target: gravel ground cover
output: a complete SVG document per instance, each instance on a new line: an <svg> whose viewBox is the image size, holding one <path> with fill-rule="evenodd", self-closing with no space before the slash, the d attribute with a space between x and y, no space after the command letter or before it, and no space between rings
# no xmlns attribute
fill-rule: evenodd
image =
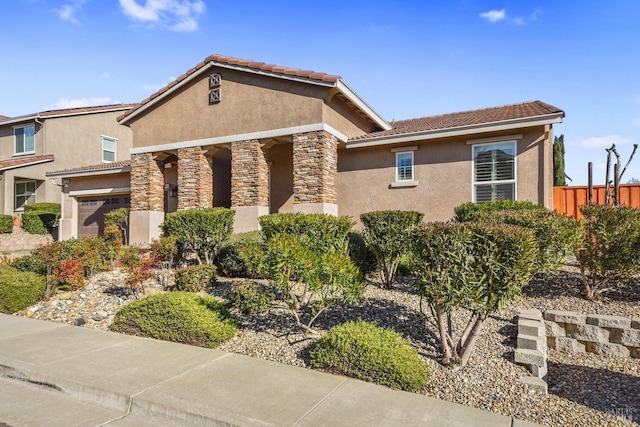
<svg viewBox="0 0 640 427"><path fill-rule="evenodd" d="M556 275L535 278L524 290L524 294L501 314L488 318L467 368L445 367L438 364L439 348L436 336L437 330L419 314L419 300L409 278L400 278L392 290L383 290L374 281L367 284L364 301L358 306L334 308L322 315L316 322L316 328L321 332L348 320L362 319L395 329L411 341L434 370L431 384L419 392L426 395L550 426L623 426L640 425L640 359L606 358L592 354L569 354L549 349L549 394L546 398L538 392L516 381L519 376L529 375L526 369L513 363L513 355L516 344L516 325L518 308L556 309L640 317L640 287L613 294L603 302L590 302L581 298L579 277L574 264L569 263ZM238 319L238 332L234 338L220 345L218 349L302 367L309 367L309 353L317 340L297 332L293 317L282 303L278 302L268 314L253 316L234 313ZM96 275L82 291L60 293L53 298L23 310L18 315L106 330L116 310L134 298L122 284L123 275L116 271ZM223 299L235 279L219 278L219 283L213 293ZM145 293L162 292L162 288L154 283L148 283ZM455 319L459 325L465 319Z"/></svg>

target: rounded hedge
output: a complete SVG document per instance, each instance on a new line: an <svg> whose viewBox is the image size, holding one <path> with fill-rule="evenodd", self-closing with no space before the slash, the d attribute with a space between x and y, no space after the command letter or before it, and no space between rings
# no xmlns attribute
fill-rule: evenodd
<svg viewBox="0 0 640 427"><path fill-rule="evenodd" d="M249 280L245 280L233 285L227 297L230 306L235 308L246 314L260 314L268 312L275 297L274 293L265 285Z"/></svg>
<svg viewBox="0 0 640 427"><path fill-rule="evenodd" d="M8 266L0 266L0 312L10 314L25 308L44 298L46 290L46 281L44 276L30 272L23 272Z"/></svg>
<svg viewBox="0 0 640 427"><path fill-rule="evenodd" d="M110 327L112 331L210 348L214 347L236 335L236 322L221 302L212 297L185 292L170 292L151 295L127 305L117 312Z"/></svg>
<svg viewBox="0 0 640 427"><path fill-rule="evenodd" d="M339 325L333 328L320 339L311 353L311 360L314 367L326 369L340 374L399 389L412 391L425 387L432 373L428 365L422 360L413 346L397 332L363 321L357 321Z"/></svg>
<svg viewBox="0 0 640 427"><path fill-rule="evenodd" d="M205 291L216 286L216 266L205 264L200 265L190 266L177 270L175 274L175 287L177 291L198 292Z"/></svg>

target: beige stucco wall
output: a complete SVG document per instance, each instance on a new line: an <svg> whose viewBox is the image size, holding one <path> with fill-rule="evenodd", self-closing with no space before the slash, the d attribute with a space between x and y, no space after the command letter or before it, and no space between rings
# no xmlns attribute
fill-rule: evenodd
<svg viewBox="0 0 640 427"><path fill-rule="evenodd" d="M161 102L151 110L130 123L135 135L135 147L153 146L162 144L263 131L318 123L322 121L323 96L327 88L225 69L211 69L168 99ZM209 74L215 72L222 74L221 91L221 102L209 106Z"/></svg>
<svg viewBox="0 0 640 427"><path fill-rule="evenodd" d="M345 135L350 138L363 135L377 129L371 122L367 120L352 107L345 102L340 96L334 96L329 103L323 104L323 118L324 122Z"/></svg>
<svg viewBox="0 0 640 427"><path fill-rule="evenodd" d="M132 144L132 132L130 128L118 124L116 119L123 111L118 111L43 119L44 127L36 124L35 147L35 154L19 156L13 156L14 145L13 126L7 126L0 129L0 160L13 160L50 154L54 154L54 161L5 171L1 185L5 188L0 205L3 214L14 214L14 183L21 180L37 180L36 202L60 202L60 188L45 176L46 172L75 168L100 163L102 159L102 135L117 138L116 161L130 158L129 150ZM55 179L56 184L60 184L60 179Z"/></svg>
<svg viewBox="0 0 640 427"><path fill-rule="evenodd" d="M368 211L388 209L413 210L424 212L426 221L445 221L453 218L455 206L472 201L472 145L467 144L468 137L450 138L368 148L340 149L338 159L338 195L339 215L350 215L357 220L360 214ZM490 134L474 134L472 139L518 134L524 135L517 143L517 199L546 204L552 182L548 181L546 191L539 183L546 179L540 166L542 162L544 127L540 126L529 131L521 130ZM392 188L391 184L395 181L395 153L390 150L402 146L419 146L414 152L414 178L419 184L414 187Z"/></svg>

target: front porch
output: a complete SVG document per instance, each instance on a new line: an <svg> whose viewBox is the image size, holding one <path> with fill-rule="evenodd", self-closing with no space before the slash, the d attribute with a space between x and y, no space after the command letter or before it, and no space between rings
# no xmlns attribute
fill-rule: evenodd
<svg viewBox="0 0 640 427"><path fill-rule="evenodd" d="M215 207L227 207L235 210L234 232L244 232L259 229L258 218L262 215L280 212L326 213L338 215L336 187L338 139L327 131L314 131L270 138L241 140L211 145L191 145L168 150L131 153L131 243L145 244L160 236L160 227L166 213L187 209Z"/></svg>

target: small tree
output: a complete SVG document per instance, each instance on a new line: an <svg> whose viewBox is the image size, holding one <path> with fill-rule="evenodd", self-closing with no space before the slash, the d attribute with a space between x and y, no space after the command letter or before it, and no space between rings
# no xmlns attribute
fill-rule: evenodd
<svg viewBox="0 0 640 427"><path fill-rule="evenodd" d="M247 249L247 257L251 257L263 275L273 281L295 318L297 325L308 333L316 334L312 326L316 319L330 307L341 303L348 304L358 303L362 298L364 291L359 270L345 252L330 251L323 254L312 251L301 237L287 234L277 234L259 249L251 248Z"/></svg>
<svg viewBox="0 0 640 427"><path fill-rule="evenodd" d="M224 242L231 236L233 225L234 211L226 208L208 208L204 209L191 209L168 213L162 226L164 235L169 237L174 235L181 251L188 250L194 251L199 264L212 264Z"/></svg>
<svg viewBox="0 0 640 427"><path fill-rule="evenodd" d="M640 272L640 210L626 206L608 206L586 205L581 207L581 211L585 218L585 231L583 245L575 254L580 265L580 274L584 288L585 298L592 300L599 300L607 292L618 287Z"/></svg>
<svg viewBox="0 0 640 427"><path fill-rule="evenodd" d="M412 211L385 210L387 211L375 211L362 214L360 218L364 226L363 236L371 251L375 254L382 284L385 289L390 289L400 256L410 251L410 232L422 221L424 214Z"/></svg>
<svg viewBox="0 0 640 427"><path fill-rule="evenodd" d="M554 177L553 186L566 186L565 169L565 163L564 134L554 138L553 149L553 169Z"/></svg>
<svg viewBox="0 0 640 427"><path fill-rule="evenodd" d="M428 224L418 229L414 234L414 250L421 311L438 329L443 353L443 364L457 363L466 366L482 327L488 315L502 310L507 303L520 293L522 288L534 274L536 250L535 238L532 231L521 227L502 225L482 225L470 223L466 224ZM452 315L458 309L466 309L470 314L467 324L462 333L457 336L453 328ZM428 313L422 310L423 299L427 303Z"/></svg>
<svg viewBox="0 0 640 427"><path fill-rule="evenodd" d="M124 245L128 244L128 230L129 214L130 210L127 208L120 208L112 210L105 214L105 231L107 227L117 227L121 231L123 239Z"/></svg>

